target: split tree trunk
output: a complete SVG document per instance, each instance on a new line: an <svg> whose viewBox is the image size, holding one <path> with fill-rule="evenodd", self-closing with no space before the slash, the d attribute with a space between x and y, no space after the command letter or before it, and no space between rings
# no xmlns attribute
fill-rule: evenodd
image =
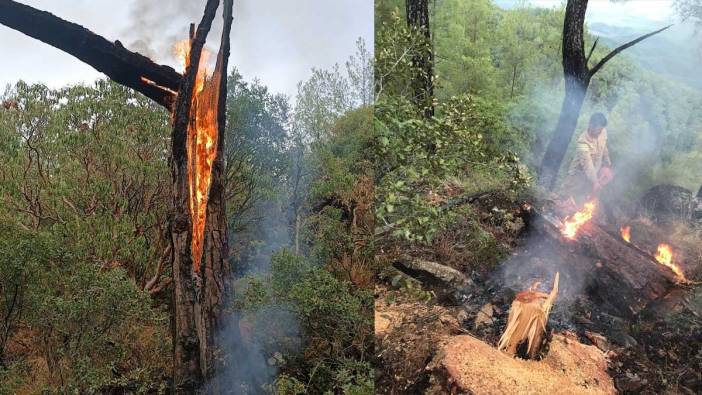
<svg viewBox="0 0 702 395"><path fill-rule="evenodd" d="M228 253L224 187L224 136L226 96L226 73L229 54L229 37L232 21L233 0L224 0L224 29L216 69L220 77L217 104L218 145L212 171L205 229L203 255L200 273L194 272L191 252L192 228L188 202L187 131L191 118L191 102L202 49L219 5L220 0L208 0L202 20L193 34L190 56L190 65L183 76L170 67L156 64L145 56L126 50L119 41L112 43L79 25L66 21L51 14L10 0L0 0L0 23L55 47L74 56L105 74L114 81L138 91L173 112L172 149L170 160L172 174L173 202L170 221L174 302L173 320L174 328L174 392L188 394L202 391L208 378L214 377L216 341L230 274L227 258Z"/></svg>
<svg viewBox="0 0 702 395"><path fill-rule="evenodd" d="M203 252L199 273L195 271L192 253L192 220L188 206L189 190L187 147L188 126L191 122L191 103L202 50L219 4L219 0L208 0L202 20L192 38L188 68L185 73L174 112L171 166L172 171L174 220L172 229L175 321L174 348L174 386L176 392L189 393L201 389L206 382L214 377L217 333L221 326L222 311L228 291L228 281L230 270L227 260L228 250L224 187L224 133L226 110L226 71L229 54L229 37L232 20L232 0L224 0L224 28L221 45L214 74L215 81L220 78L216 103L218 135L217 152L213 165L205 225Z"/></svg>
<svg viewBox="0 0 702 395"><path fill-rule="evenodd" d="M431 44L431 36L428 0L406 0L406 18L408 26L412 31L418 31L424 36L425 40L422 45L417 54L413 57L412 62L416 69L416 76L412 82L414 94L414 98L417 105L424 109L424 115L428 118L433 116L434 112L433 103L433 54Z"/></svg>
<svg viewBox="0 0 702 395"><path fill-rule="evenodd" d="M625 49L651 36L666 30L670 25L656 31L649 33L616 48L598 62L591 70L588 66L588 62L597 44L596 40L587 57L585 56L584 43L584 23L588 0L568 0L565 15L562 39L562 62L565 84L565 95L562 106L560 116L551 140L548 145L540 166L540 184L551 191L554 187L558 172L575 130L585 96L591 79L600 68L613 57Z"/></svg>

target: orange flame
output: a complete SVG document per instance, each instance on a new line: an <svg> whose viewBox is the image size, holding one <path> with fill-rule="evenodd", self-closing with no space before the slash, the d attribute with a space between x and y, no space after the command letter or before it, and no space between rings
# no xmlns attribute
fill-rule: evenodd
<svg viewBox="0 0 702 395"><path fill-rule="evenodd" d="M623 226L620 228L622 239L628 243L630 243L631 231L631 226L627 225L628 226Z"/></svg>
<svg viewBox="0 0 702 395"><path fill-rule="evenodd" d="M677 276L684 280L686 279L682 270L677 265L672 262L673 258L673 254L672 249L668 244L662 243L658 245L656 254L655 255L655 259L660 263L665 266L669 267Z"/></svg>
<svg viewBox="0 0 702 395"><path fill-rule="evenodd" d="M191 122L188 126L187 148L189 194L189 207L192 223L192 239L191 252L195 271L199 272L204 240L204 232L209 191L211 183L212 166L216 157L218 128L216 116L219 97L219 75L210 75L206 65L209 54L203 49L191 101ZM184 68L188 67L190 59L190 40L184 40L175 44L174 53L180 58Z"/></svg>
<svg viewBox="0 0 702 395"><path fill-rule="evenodd" d="M585 203L583 210L577 212L571 216L565 218L562 230L562 234L567 238L571 239L575 239L577 233L581 226L588 222L593 216L596 206L596 204L594 200Z"/></svg>

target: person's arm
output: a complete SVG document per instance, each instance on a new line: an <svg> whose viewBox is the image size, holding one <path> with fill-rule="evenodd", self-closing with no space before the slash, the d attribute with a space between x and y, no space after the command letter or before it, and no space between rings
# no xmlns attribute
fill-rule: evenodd
<svg viewBox="0 0 702 395"><path fill-rule="evenodd" d="M605 167L611 168L611 162L607 145L605 144L603 153L602 166Z"/></svg>
<svg viewBox="0 0 702 395"><path fill-rule="evenodd" d="M595 169L591 154L591 150L589 145L585 143L578 143L576 150L576 159L581 165L588 180L594 184L598 182L597 170Z"/></svg>

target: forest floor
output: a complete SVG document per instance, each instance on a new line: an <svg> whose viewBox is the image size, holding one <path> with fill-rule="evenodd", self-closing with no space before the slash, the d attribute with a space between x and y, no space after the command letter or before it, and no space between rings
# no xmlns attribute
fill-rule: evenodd
<svg viewBox="0 0 702 395"><path fill-rule="evenodd" d="M562 307L557 300L549 322L547 340L539 357L529 361L510 357L496 350L495 346L505 326L510 305L518 289L509 288L503 280L504 262L519 257L535 260L536 251L530 251L529 232L524 203L535 198L516 199L500 191L486 195L472 204L457 208L459 218L439 234L430 246L394 240L383 240L382 258L387 264L375 293L376 392L386 394L415 394L472 393L476 394L541 393L559 393L566 394L647 393L694 394L702 392L702 287L691 286L672 292L635 317L624 318L608 314L580 294ZM454 269L466 276L460 286L446 280L446 275L407 271L399 262L408 259L420 259ZM546 279L543 289L551 286L551 279Z"/></svg>

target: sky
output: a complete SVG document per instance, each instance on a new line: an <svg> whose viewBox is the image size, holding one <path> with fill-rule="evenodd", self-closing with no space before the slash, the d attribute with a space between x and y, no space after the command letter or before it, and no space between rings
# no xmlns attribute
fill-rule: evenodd
<svg viewBox="0 0 702 395"><path fill-rule="evenodd" d="M311 68L330 68L336 63L343 64L347 58L355 52L358 37L365 39L367 49L373 46L373 0L235 0L232 34L230 65L237 68L246 80L258 79L272 91L294 96L298 81L307 79L311 74ZM135 50L180 70L179 62L173 57L171 47L176 40L187 38L189 22L199 22L206 0L128 0L124 1L104 0L19 0L20 2L52 13L62 18L81 25L111 41L119 40L128 48ZM88 83L104 75L61 51L6 27L0 24L0 51L7 54L0 63L0 90L20 79L30 83L41 82L53 87L59 87L69 84ZM216 53L221 26L220 15L209 36L208 45Z"/></svg>

